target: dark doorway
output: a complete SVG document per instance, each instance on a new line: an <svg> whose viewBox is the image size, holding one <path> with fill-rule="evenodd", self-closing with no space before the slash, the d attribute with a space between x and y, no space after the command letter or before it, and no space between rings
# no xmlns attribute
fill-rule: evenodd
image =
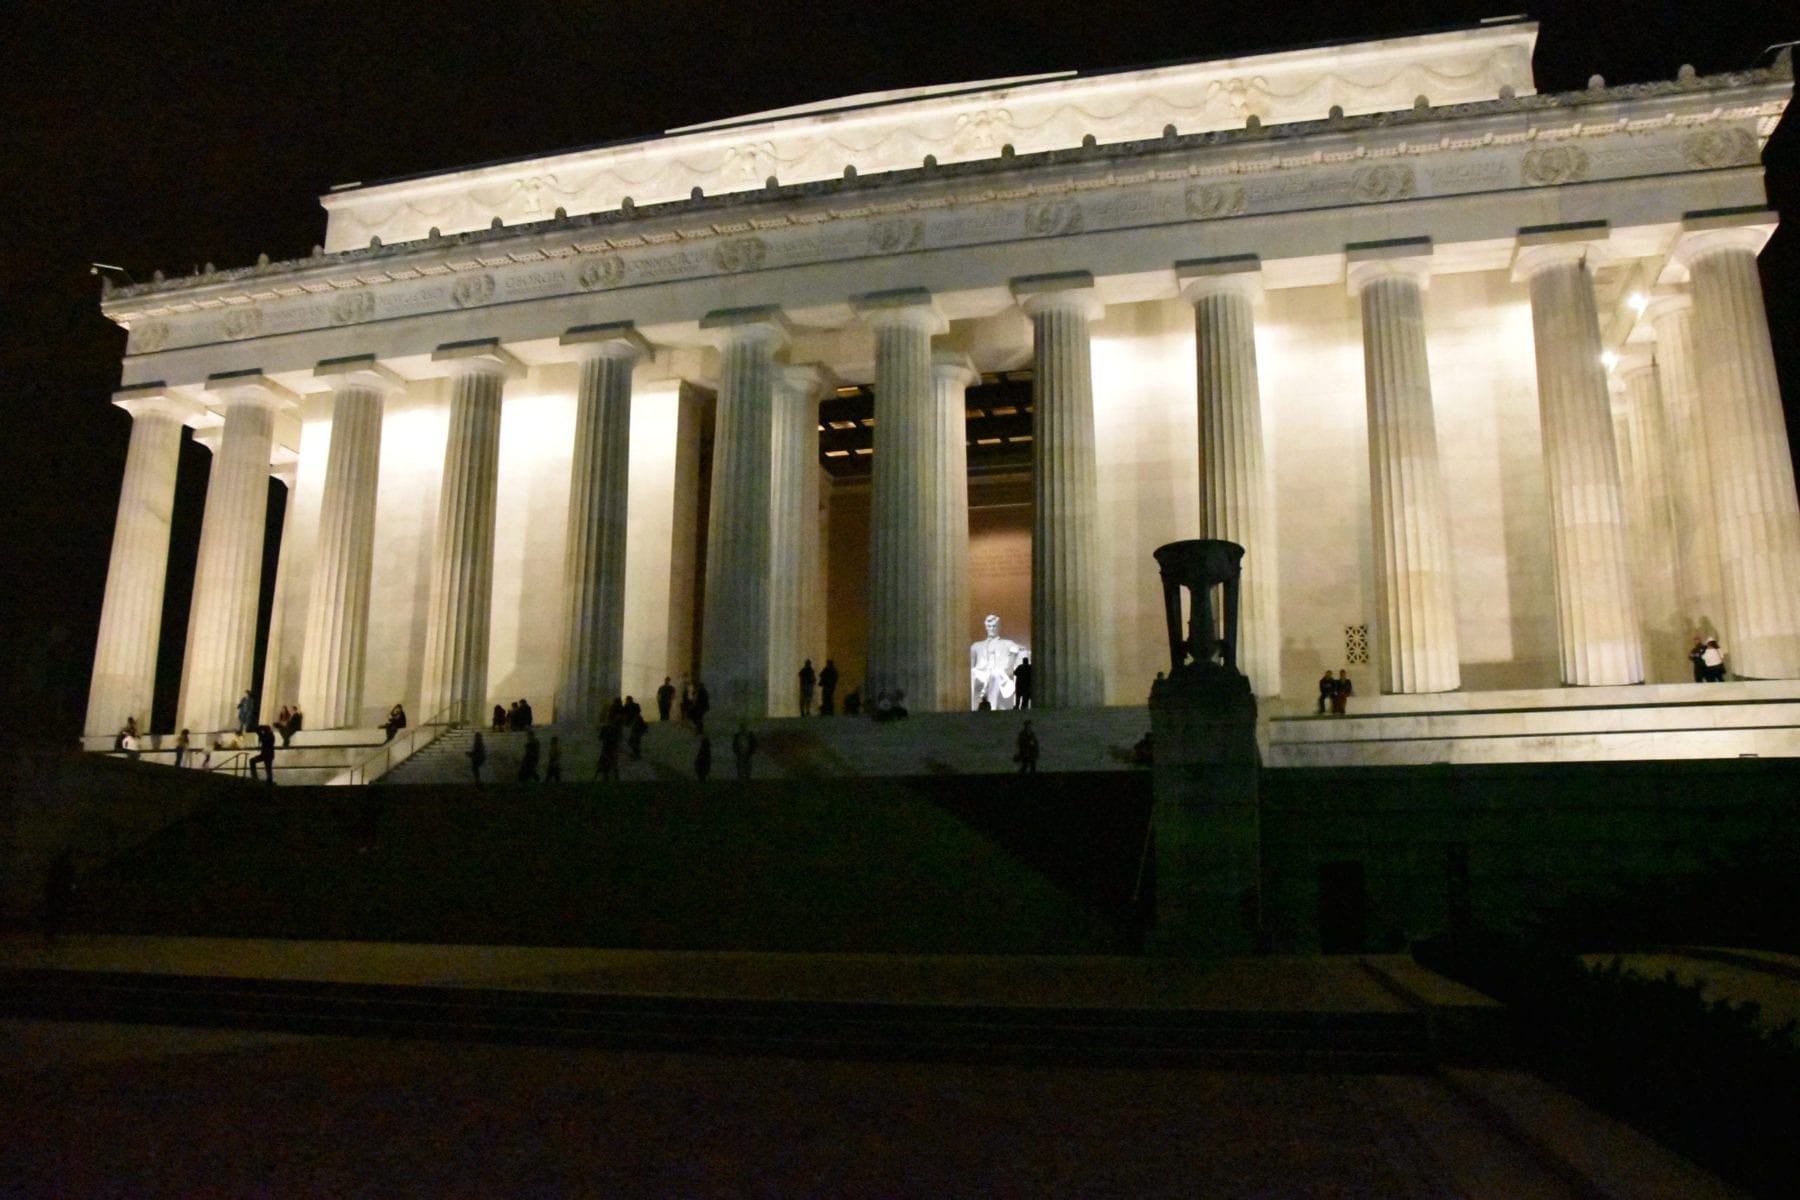
<svg viewBox="0 0 1800 1200"><path fill-rule="evenodd" d="M1318 865L1319 898L1318 919L1321 952L1329 954L1359 953L1365 951L1367 918L1366 891L1363 865L1359 862L1326 862Z"/></svg>

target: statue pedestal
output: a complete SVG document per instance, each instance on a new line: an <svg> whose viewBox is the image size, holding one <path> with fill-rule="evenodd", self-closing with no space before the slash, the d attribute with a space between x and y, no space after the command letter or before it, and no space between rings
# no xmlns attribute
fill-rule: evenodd
<svg viewBox="0 0 1800 1200"><path fill-rule="evenodd" d="M1145 943L1147 953L1173 955L1247 954L1257 952L1261 938L1259 784L1260 758L1255 738L1256 704L1248 680L1236 671L1210 662L1188 664L1154 685L1149 702L1154 746L1152 829L1154 845L1156 917Z"/></svg>

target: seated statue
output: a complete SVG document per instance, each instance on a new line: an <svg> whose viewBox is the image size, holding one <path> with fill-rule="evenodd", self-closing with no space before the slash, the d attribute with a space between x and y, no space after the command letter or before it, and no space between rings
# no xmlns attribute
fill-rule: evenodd
<svg viewBox="0 0 1800 1200"><path fill-rule="evenodd" d="M1021 660L1029 654L1029 650L1018 643L999 636L1000 618L990 613L983 622L988 637L970 644L971 679L971 710L981 710L984 699L991 709L1013 708L1016 689L1014 674Z"/></svg>

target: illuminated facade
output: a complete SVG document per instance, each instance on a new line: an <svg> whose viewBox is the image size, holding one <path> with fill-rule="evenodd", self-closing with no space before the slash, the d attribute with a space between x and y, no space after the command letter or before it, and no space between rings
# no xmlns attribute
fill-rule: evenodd
<svg viewBox="0 0 1800 1200"><path fill-rule="evenodd" d="M1627 684L1686 680L1690 637L1717 631L1741 677L1800 678L1800 518L1754 259L1772 230L1758 155L1791 96L1792 68L1537 96L1531 76L1535 25L1510 19L1454 32L1095 76L1059 75L867 96L670 132L656 139L328 193L325 243L311 257L108 291L105 312L131 332L118 402L135 416L90 702L90 734L148 717L180 426L214 449L177 723L199 730L227 727L252 669L267 474L290 481L263 704L300 703L312 727L375 726L398 699L418 718L475 716L517 696L585 722L612 696L697 672L723 715L795 712L795 670L830 657L867 692L903 687L914 709L967 707L967 648L991 610L1032 650L1040 705L1140 704L1163 655L1154 547L1198 535L1246 545L1242 664L1259 693L1309 699L1321 670L1349 667L1363 694ZM979 391L1029 377L1030 424L1008 435L1021 458L976 470L965 417ZM821 401L872 391L866 476L820 452Z"/></svg>

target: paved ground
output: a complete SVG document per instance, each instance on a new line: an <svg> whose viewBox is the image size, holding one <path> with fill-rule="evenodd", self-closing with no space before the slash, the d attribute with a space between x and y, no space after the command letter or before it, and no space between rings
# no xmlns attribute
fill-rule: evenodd
<svg viewBox="0 0 1800 1200"><path fill-rule="evenodd" d="M451 1043L14 1020L0 1026L0 1196L711 1196L1550 1197L1606 1195L1690 1200L1731 1194L1709 1176L1528 1075L1491 1069L1389 1074L848 1061ZM253 974L299 978L718 995L901 999L1013 1004L1142 1003L1290 1011L1387 1012L1403 1007L1394 987L1445 1005L1467 1000L1466 989L1393 965L1388 987L1352 959L1261 960L1204 966L1139 959L908 959L877 956L710 955L79 938L48 952L30 938L0 942L0 965Z"/></svg>
<svg viewBox="0 0 1800 1200"><path fill-rule="evenodd" d="M0 1126L7 1128L0 1188L7 1196L977 1196L1390 1197L1579 1195L1553 1167L1505 1135L1442 1082L1429 1077L927 1065L618 1053L4 1022L7 1069L0 1079Z"/></svg>

